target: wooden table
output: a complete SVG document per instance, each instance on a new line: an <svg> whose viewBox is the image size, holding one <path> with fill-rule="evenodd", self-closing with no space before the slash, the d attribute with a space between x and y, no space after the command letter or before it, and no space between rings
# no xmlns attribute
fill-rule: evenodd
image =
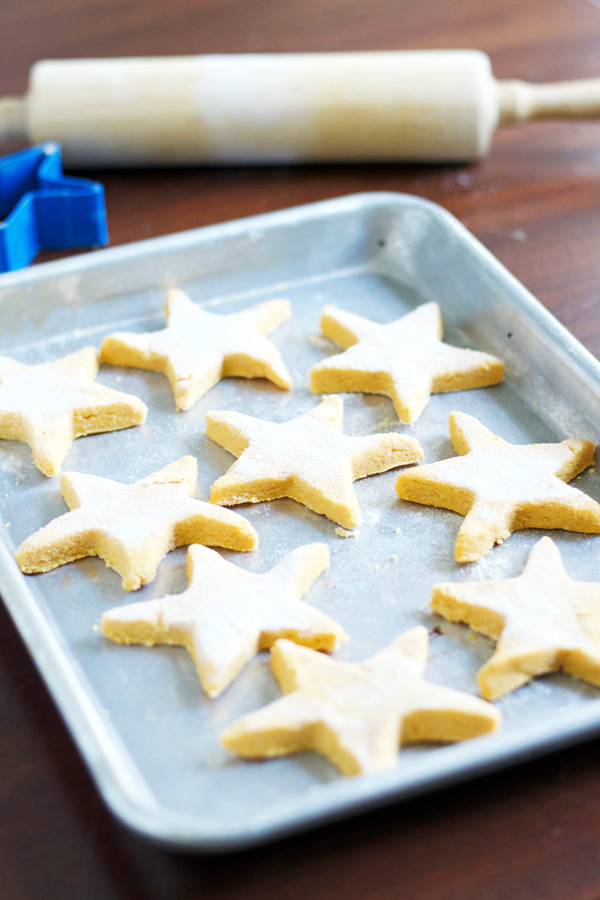
<svg viewBox="0 0 600 900"><path fill-rule="evenodd" d="M201 898L205 900L251 900L268 897L361 900L490 900L531 898L585 900L600 896L600 740L450 789L233 857L200 858L172 855L130 834L107 813L7 614L0 609L0 895L11 900L97 900ZM163 171L88 172L105 184L112 245L353 192L379 190L406 191L436 201L453 213L594 353L600 356L600 317L597 312L600 289L600 123L541 124L498 134L490 159L476 166L332 166ZM0 2L0 95L23 92L29 67L37 58L186 53L444 47L478 47L491 55L496 75L542 81L600 75L600 9L585 0L462 0L450 4L439 0L371 0L361 3L348 0L169 0L130 0L126 3L90 0Z"/></svg>

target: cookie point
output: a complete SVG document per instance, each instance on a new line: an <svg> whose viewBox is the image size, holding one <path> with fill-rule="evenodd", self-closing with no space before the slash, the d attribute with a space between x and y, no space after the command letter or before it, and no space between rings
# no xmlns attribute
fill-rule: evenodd
<svg viewBox="0 0 600 900"><path fill-rule="evenodd" d="M347 514L348 515L340 516L337 520L328 515L327 517L332 519L332 521L337 521L344 529L353 530L359 527L362 523L362 516L360 511L353 512L349 510Z"/></svg>
<svg viewBox="0 0 600 900"><path fill-rule="evenodd" d="M93 362L99 365L100 359L98 349L94 346L87 346L70 355L72 359L77 358L86 362Z"/></svg>
<svg viewBox="0 0 600 900"><path fill-rule="evenodd" d="M449 415L449 426L451 427L461 421L465 421L473 418L466 413L459 411L451 411Z"/></svg>
<svg viewBox="0 0 600 900"><path fill-rule="evenodd" d="M138 591L142 586L148 582L148 579L144 580L138 573L134 573L126 576L121 583L122 588L127 591Z"/></svg>
<svg viewBox="0 0 600 900"><path fill-rule="evenodd" d="M477 562L481 557L485 555L484 553L479 553L475 550L463 547L457 542L455 546L454 556L456 561L463 564Z"/></svg>
<svg viewBox="0 0 600 900"><path fill-rule="evenodd" d="M53 477L60 474L61 470L61 464L57 464L47 461L41 461L33 455L32 458L36 466L41 473L47 477Z"/></svg>
<svg viewBox="0 0 600 900"><path fill-rule="evenodd" d="M338 394L331 394L327 396L322 398L319 404L321 407L325 406L329 406L334 407L342 411L344 404L343 398Z"/></svg>
<svg viewBox="0 0 600 900"><path fill-rule="evenodd" d="M168 288L165 301L165 312L168 314L169 307L172 303L184 300L185 301L191 302L191 301L187 294L179 288Z"/></svg>
<svg viewBox="0 0 600 900"><path fill-rule="evenodd" d="M164 467L160 472L173 472L179 475L183 479L189 482L195 489L198 471L198 463L196 457L187 455L180 458L171 464Z"/></svg>
<svg viewBox="0 0 600 900"><path fill-rule="evenodd" d="M248 527L241 532L242 539L240 542L239 548L240 552L249 552L257 548L259 541L258 533L249 522Z"/></svg>
<svg viewBox="0 0 600 900"><path fill-rule="evenodd" d="M419 658L426 655L429 641L429 635L427 629L423 625L418 625L402 633L394 640L392 645L406 654Z"/></svg>
<svg viewBox="0 0 600 900"><path fill-rule="evenodd" d="M133 407L132 412L136 419L131 423L135 425L142 424L146 421L148 413L148 407L140 398L134 397L135 403L131 403Z"/></svg>

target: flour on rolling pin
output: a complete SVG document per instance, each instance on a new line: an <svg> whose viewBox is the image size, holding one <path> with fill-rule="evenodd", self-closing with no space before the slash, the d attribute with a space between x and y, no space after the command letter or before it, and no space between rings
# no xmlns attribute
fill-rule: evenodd
<svg viewBox="0 0 600 900"><path fill-rule="evenodd" d="M29 90L24 98L0 98L0 139L16 137L38 143L51 140L61 143L66 165L101 165L214 164L369 160L469 161L481 158L488 150L497 124L515 124L535 118L568 117L596 117L600 110L600 79L549 85L532 85L517 81L495 81L488 56L476 50L444 50L440 51L382 51L335 53L215 55L186 57L40 61L32 68Z"/></svg>

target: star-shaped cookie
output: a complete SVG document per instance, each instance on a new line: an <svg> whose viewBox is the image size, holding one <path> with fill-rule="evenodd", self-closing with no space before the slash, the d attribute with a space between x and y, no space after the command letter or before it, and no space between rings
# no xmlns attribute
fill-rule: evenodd
<svg viewBox="0 0 600 900"><path fill-rule="evenodd" d="M180 289L169 290L165 308L167 327L161 331L142 333L113 333L102 341L101 356L104 361L115 365L135 367L165 373L172 386L176 405L179 410L187 410L223 377L267 378L283 389L291 388L291 381L278 351L265 336L290 317L291 313L289 301L279 299L267 301L246 310L226 315L216 315L195 304Z"/></svg>
<svg viewBox="0 0 600 900"><path fill-rule="evenodd" d="M0 438L22 441L28 444L32 450L34 463L43 474L52 476L58 473L74 439L90 434L118 430L144 423L148 408L139 398L104 386L94 381L99 368L97 350L92 347L87 347L68 356L38 365L27 365L6 357L0 357Z"/></svg>
<svg viewBox="0 0 600 900"><path fill-rule="evenodd" d="M476 419L464 413L454 411L450 416L450 436L458 456L416 468L400 474L396 483L397 494L402 499L452 510L466 517L459 531L455 547L455 557L458 562L473 562L516 530L530 527L596 533L600 532L600 505L584 493L565 484L594 462L594 446L590 441L571 439L556 443L513 445L494 434Z"/></svg>
<svg viewBox="0 0 600 900"><path fill-rule="evenodd" d="M277 638L283 637L318 650L332 651L346 637L341 627L324 613L300 600L312 583L328 567L329 555L326 544L316 543L297 548L264 575L248 572L223 559L217 552L196 544L188 548L187 568L189 587L181 594L119 607L104 613L100 624L104 635L114 641L123 643L170 644L186 646L191 654L203 688L209 697L215 698L234 680L245 665L261 650L270 648Z"/></svg>
<svg viewBox="0 0 600 900"><path fill-rule="evenodd" d="M358 437L343 435L343 401L337 395L325 399L313 410L282 424L271 423L235 411L212 411L207 413L207 435L240 459L212 485L210 501L222 505L264 501L285 497L291 498L347 528L352 528L360 524L361 514L352 484L354 480L422 459L423 453L416 439L393 433Z"/></svg>
<svg viewBox="0 0 600 900"><path fill-rule="evenodd" d="M423 676L427 658L428 635L425 628L418 626L398 637L384 649L361 663L337 661L284 640L277 641L271 652L271 669L286 696L236 721L220 737L227 748L246 758L275 757L311 748L326 756L345 774L371 774L392 769L396 765L399 746L412 741L451 742L470 738L494 731L499 727L500 715L490 704L463 692L425 682Z"/></svg>
<svg viewBox="0 0 600 900"><path fill-rule="evenodd" d="M416 420L426 405L431 394L482 387L495 384L503 379L503 363L499 358L483 352L453 347L442 342L443 324L438 304L430 301L399 319L387 324L379 324L356 314L329 305L322 310L321 327L324 334L343 348L345 352L320 362L310 370L310 387L314 393L355 391L382 394L390 398L401 421L408 423Z"/></svg>
<svg viewBox="0 0 600 900"><path fill-rule="evenodd" d="M122 587L126 590L136 590L153 579L162 558L176 547L197 542L245 551L253 549L257 543L257 533L242 516L193 498L197 479L197 462L194 457L186 456L134 484L127 485L94 475L65 472L61 477L61 493L71 511L52 521L24 541L16 552L16 559L22 571L28 574L45 572L64 564L88 556L98 556L123 576Z"/></svg>
<svg viewBox="0 0 600 900"><path fill-rule="evenodd" d="M495 699L518 688L534 677L561 670L600 687L600 583L585 583L572 580L565 571L558 549L549 537L544 537L533 547L521 577L503 580L473 583L448 583L433 585L431 607L449 621L467 623L475 630L498 641L493 657L478 671L478 682L482 695L488 699Z"/></svg>

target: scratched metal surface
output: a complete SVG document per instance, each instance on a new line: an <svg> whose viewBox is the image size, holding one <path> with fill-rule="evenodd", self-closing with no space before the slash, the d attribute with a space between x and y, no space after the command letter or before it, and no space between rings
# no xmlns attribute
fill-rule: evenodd
<svg viewBox="0 0 600 900"><path fill-rule="evenodd" d="M446 427L452 409L474 414L505 439L520 443L582 437L598 442L600 423L600 366L448 213L415 197L367 193L68 259L0 277L0 352L29 363L46 361L100 341L110 331L161 328L166 287L178 285L200 304L223 314L278 295L290 298L294 317L272 334L293 379L294 391L285 393L265 381L224 380L186 413L176 413L168 380L160 374L102 366L98 381L141 397L149 407L148 423L138 428L76 440L62 468L132 482L189 452L199 458L198 498L207 499L211 483L229 467L233 457L205 437L205 414L208 409L237 408L272 421L285 421L319 402L307 387L309 367L338 349L319 334L319 309L332 302L383 323L432 298L441 304L448 342L498 353L506 362L506 381L492 388L434 396L416 424L401 425L387 397L345 394L345 430L351 434L397 431L418 437L428 462L454 455ZM66 510L56 478L46 478L34 467L26 445L3 440L0 451L0 591L108 803L125 824L174 847L222 851L255 843L546 751L600 730L599 691L562 675L543 678L499 702L505 720L502 734L454 746L402 748L395 771L373 778L342 778L328 762L312 752L274 761L248 763L235 759L219 743L220 730L240 715L280 696L263 652L218 700L205 699L185 649L114 646L96 628L104 609L185 589L185 547L171 553L162 563L155 581L133 595L121 590L120 577L97 559L86 559L36 577L21 576L12 558L22 539ZM297 545L323 539L331 548L331 567L305 598L339 621L352 638L336 655L356 661L378 650L396 634L419 623L432 631L427 679L476 693L475 671L491 654L491 642L441 620L428 610L430 585L437 581L501 578L519 574L540 532L519 532L474 565L458 567L452 552L461 516L395 500L393 471L355 484L365 521L352 538L338 537L335 524L288 500L235 508L255 525L261 542L254 554L225 554L246 569L262 573ZM569 574L580 580L600 580L600 537L555 532ZM576 485L600 500L600 479L590 471Z"/></svg>

